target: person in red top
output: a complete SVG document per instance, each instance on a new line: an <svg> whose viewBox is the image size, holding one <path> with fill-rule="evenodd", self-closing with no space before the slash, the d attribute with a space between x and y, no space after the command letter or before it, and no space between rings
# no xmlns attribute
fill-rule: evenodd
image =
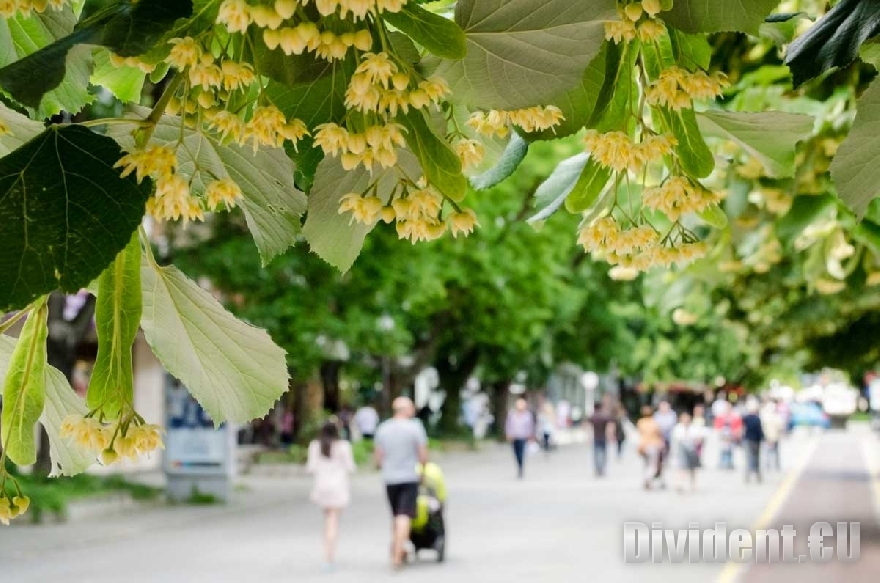
<svg viewBox="0 0 880 583"><path fill-rule="evenodd" d="M733 460L733 448L740 440L742 433L742 418L732 409L734 408L727 402L722 411L720 407L714 419L714 429L719 433L721 450L720 465L720 469L734 469Z"/></svg>

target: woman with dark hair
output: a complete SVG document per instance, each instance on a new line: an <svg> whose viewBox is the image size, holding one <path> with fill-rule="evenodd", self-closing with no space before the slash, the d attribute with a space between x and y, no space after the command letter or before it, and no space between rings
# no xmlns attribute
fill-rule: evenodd
<svg viewBox="0 0 880 583"><path fill-rule="evenodd" d="M341 511L350 503L350 489L349 476L356 470L350 443L341 439L337 421L330 420L323 425L317 439L310 443L308 455L307 470L315 476L311 500L323 510L325 518L324 540L325 552L325 569L329 571L334 568L335 552Z"/></svg>

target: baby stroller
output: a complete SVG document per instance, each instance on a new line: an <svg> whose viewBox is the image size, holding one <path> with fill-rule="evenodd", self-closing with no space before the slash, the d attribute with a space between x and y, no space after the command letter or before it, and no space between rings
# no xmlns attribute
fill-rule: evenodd
<svg viewBox="0 0 880 583"><path fill-rule="evenodd" d="M446 501L446 489L442 472L437 464L429 463L424 466L424 473L419 466L419 472L421 479L420 490L417 502L417 509L416 516L412 522L410 540L414 547L416 556L420 550L429 549L436 551L438 562L443 562L445 558L446 544L446 533L443 512Z"/></svg>

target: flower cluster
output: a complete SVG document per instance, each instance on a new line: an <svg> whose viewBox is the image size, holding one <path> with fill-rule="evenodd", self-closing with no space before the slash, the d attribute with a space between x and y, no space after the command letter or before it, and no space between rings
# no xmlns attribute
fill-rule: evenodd
<svg viewBox="0 0 880 583"><path fill-rule="evenodd" d="M110 465L121 459L136 458L140 455L147 454L164 447L161 435L162 429L157 425L144 423L142 419L135 414L124 415L112 423L103 423L94 416L85 416L73 414L63 420L60 430L61 436L72 441L81 449L94 452L103 465Z"/></svg>
<svg viewBox="0 0 880 583"><path fill-rule="evenodd" d="M588 130L583 139L585 150L600 164L617 172L623 172L627 171L637 174L649 163L670 154L678 141L671 135L660 135L650 134L643 136L642 142L636 142L626 133L619 131L614 131L601 134L594 130Z"/></svg>
<svg viewBox="0 0 880 583"><path fill-rule="evenodd" d="M509 133L509 126L514 125L529 133L543 131L554 127L564 120L564 116L558 107L551 105L545 107L537 106L510 111L498 110L491 110L487 112L473 112L466 124L479 133L488 136L506 137Z"/></svg>
<svg viewBox="0 0 880 583"><path fill-rule="evenodd" d="M417 82L406 72L401 70L386 52L374 53L368 52L364 54L349 82L345 95L346 108L363 113L378 113L392 117L400 111L407 112L409 108L422 109L432 105L439 106L440 100L450 92L448 85L441 77L432 76Z"/></svg>
<svg viewBox="0 0 880 583"><path fill-rule="evenodd" d="M721 95L724 89L730 85L724 73L715 73L711 76L702 70L692 73L680 67L674 66L663 70L657 79L647 88L645 95L646 100L650 105L663 106L676 111L692 107L692 99L712 99Z"/></svg>
<svg viewBox="0 0 880 583"><path fill-rule="evenodd" d="M315 144L323 150L326 155L334 156L341 155L341 162L344 169L352 170L362 163L367 170L372 171L373 165L378 164L385 168L393 167L397 161L397 148L405 145L404 129L401 125L394 122L389 122L382 125L373 125L369 127L362 133L354 133L341 126L334 123L325 123L317 126L315 134Z"/></svg>
<svg viewBox="0 0 880 583"><path fill-rule="evenodd" d="M30 499L19 492L17 496L9 496L4 490L0 489L0 524L8 526L11 520L26 513L30 504Z"/></svg>
<svg viewBox="0 0 880 583"><path fill-rule="evenodd" d="M453 149L459 158L463 169L475 167L481 163L485 154L485 149L482 143L476 140L470 139L461 139L452 144Z"/></svg>
<svg viewBox="0 0 880 583"><path fill-rule="evenodd" d="M683 236L681 242L675 243L670 235L662 239L651 224L633 225L625 229L618 220L611 215L606 215L590 222L580 230L578 240L586 252L601 255L609 264L629 270L643 271L653 266L668 266L687 263L704 255L708 249L705 243L696 241L691 237ZM629 271L617 270L617 276L629 274Z"/></svg>
<svg viewBox="0 0 880 583"><path fill-rule="evenodd" d="M662 21L654 18L662 9L660 0L642 0L641 2L637 1L618 7L620 20L605 22L605 35L607 40L617 43L629 42L638 39L644 42L653 42L663 35L666 29Z"/></svg>
<svg viewBox="0 0 880 583"><path fill-rule="evenodd" d="M0 17L9 19L19 15L27 17L34 13L42 14L48 9L55 11L63 9L67 4L69 0L0 0Z"/></svg>
<svg viewBox="0 0 880 583"><path fill-rule="evenodd" d="M291 19L297 14L299 7L308 5L310 0L276 0L273 5L251 5L245 0L224 0L219 9L217 22L226 26L227 30L234 33L245 33L251 24L273 30L278 29L284 21ZM319 14L324 17L336 14L344 19L351 15L354 21L365 20L368 14L378 14L384 12L400 12L407 0L314 0L314 4Z"/></svg>
<svg viewBox="0 0 880 583"><path fill-rule="evenodd" d="M689 213L698 213L721 201L721 195L708 189L684 176L670 176L660 186L649 188L644 191L642 202L646 207L662 212L673 221L677 221L682 215Z"/></svg>

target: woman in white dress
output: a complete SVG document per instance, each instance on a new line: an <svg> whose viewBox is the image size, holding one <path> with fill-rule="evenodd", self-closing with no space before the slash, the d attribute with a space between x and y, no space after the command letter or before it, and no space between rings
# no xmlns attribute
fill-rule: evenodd
<svg viewBox="0 0 880 583"><path fill-rule="evenodd" d="M671 450L675 464L679 472L677 490L683 493L686 482L690 482L690 490L694 491L696 487L696 471L699 467L699 450L705 438L705 428L693 423L690 413L684 412L679 415L679 421L673 429L671 437Z"/></svg>
<svg viewBox="0 0 880 583"><path fill-rule="evenodd" d="M324 424L317 439L310 443L308 455L307 470L314 475L314 484L310 499L323 510L325 518L324 538L326 569L333 569L341 510L350 503L350 475L356 470L350 443L339 438L339 427L332 421Z"/></svg>

